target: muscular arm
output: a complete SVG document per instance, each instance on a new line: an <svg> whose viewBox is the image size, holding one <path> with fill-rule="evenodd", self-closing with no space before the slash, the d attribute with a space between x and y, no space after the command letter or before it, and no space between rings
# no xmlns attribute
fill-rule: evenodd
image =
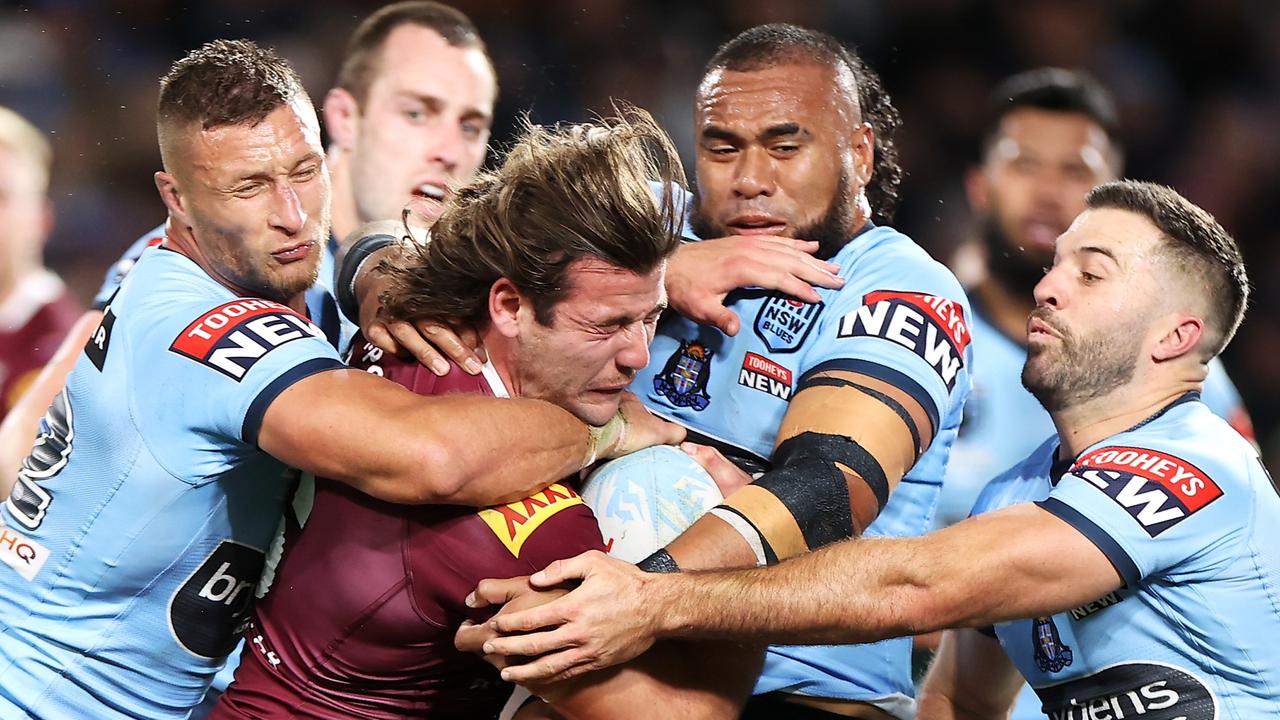
<svg viewBox="0 0 1280 720"><path fill-rule="evenodd" d="M860 540L840 544L768 569L661 577L659 601L651 607L663 635L724 638L755 642L821 643L857 643L951 627L968 627L1059 612L1089 602L1121 587L1123 580L1102 551L1076 529L1035 505L1024 503L972 519L920 538Z"/></svg>
<svg viewBox="0 0 1280 720"><path fill-rule="evenodd" d="M333 370L306 377L283 391L266 409L257 443L266 452L291 466L349 484L368 494L393 502L413 504L425 503L481 506L520 499L580 469L588 451L588 428L566 411L544 401L517 399L499 399L471 395L423 396L359 370ZM678 442L683 432L647 416L634 416L623 445L608 449L622 453L657 442Z"/></svg>
<svg viewBox="0 0 1280 720"><path fill-rule="evenodd" d="M661 637L713 638L751 643L822 644L861 643L949 627L969 627L1056 613L1087 603L1121 587L1121 577L1101 550L1066 522L1032 504L1021 504L974 518L919 538L851 540L767 568L699 573L651 574L594 552L553 564L530 580L540 586L584 579L580 586L561 599L533 610L494 617L492 627L500 633L543 631L492 639L485 646L490 654L544 656L503 672L512 681L569 677L633 658ZM476 595L486 596L483 582Z"/></svg>
<svg viewBox="0 0 1280 720"><path fill-rule="evenodd" d="M102 311L92 310L84 313L68 332L52 358L0 424L0 500L8 496L24 458L31 451L40 417L44 414L55 397L65 385L67 376L76 363L80 352L103 317Z"/></svg>
<svg viewBox="0 0 1280 720"><path fill-rule="evenodd" d="M763 665L763 649L746 648L728 643L674 641L661 642L640 657L618 668L611 668L562 682L533 687L536 694L549 700L549 704L535 700L515 715L520 720L646 720L657 715L695 720L730 720L739 716ZM522 586L501 612L507 612L539 606L564 594L564 590L537 591ZM518 578L508 583L524 585Z"/></svg>
<svg viewBox="0 0 1280 720"><path fill-rule="evenodd" d="M1022 684L1023 680L996 639L973 629L945 630L934 660L926 677L918 708L917 720L991 720L1007 718Z"/></svg>
<svg viewBox="0 0 1280 720"><path fill-rule="evenodd" d="M932 440L934 430L926 413L912 396L881 380L845 370L819 373L817 382L802 387L792 400L778 432L775 448L805 433L819 433L850 441L874 459L874 466L850 467L847 456L823 458L836 463L839 473L824 483L812 469L812 461L789 471L776 461L772 472L730 496L722 506L755 529L766 557L761 559L751 537L729 523L724 510L703 517L669 546L668 551L682 570L752 566L763 560L780 560L804 553L840 538L857 535L876 518L882 506L876 492L890 493ZM839 523L839 529L822 530L820 523ZM876 467L884 478L863 478L863 474L876 474ZM794 501L797 496L812 503Z"/></svg>

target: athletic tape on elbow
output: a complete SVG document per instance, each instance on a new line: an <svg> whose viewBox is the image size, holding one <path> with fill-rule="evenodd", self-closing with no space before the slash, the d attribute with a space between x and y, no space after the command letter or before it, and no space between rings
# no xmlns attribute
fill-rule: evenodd
<svg viewBox="0 0 1280 720"><path fill-rule="evenodd" d="M784 441L773 455L774 470L764 475L755 483L773 493L790 511L800 528L811 550L852 537L856 531L850 505L848 479L837 463L857 473L867 485L876 499L878 512L887 503L889 491L887 479L878 461L866 450L850 438L832 434L806 432Z"/></svg>

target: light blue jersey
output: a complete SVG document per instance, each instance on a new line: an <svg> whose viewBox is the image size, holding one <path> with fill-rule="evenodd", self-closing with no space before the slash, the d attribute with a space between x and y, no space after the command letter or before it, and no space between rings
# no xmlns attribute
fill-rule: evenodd
<svg viewBox="0 0 1280 720"><path fill-rule="evenodd" d="M1026 350L1021 337L1015 340L989 322L982 306L975 301L970 325L976 366L973 371L973 391L965 405L963 421L948 464L935 522L935 528L948 526L968 517L978 495L992 478L1029 454L1056 432L1051 419L1039 403L1021 384L1021 372L1026 359ZM1236 390L1218 358L1210 363L1202 400L1216 414L1226 419L1245 436L1252 440L1252 431L1248 415ZM1019 695L1011 720L1032 720L1042 717L1039 700L1029 685Z"/></svg>
<svg viewBox="0 0 1280 720"><path fill-rule="evenodd" d="M256 447L257 432L268 405L298 379L343 366L322 331L304 317L276 303L234 296L181 254L159 247L146 250L126 278L42 424L42 433L0 515L0 702L0 718L182 718L202 698L212 675L235 644L239 624L246 619L267 546L276 532L293 473Z"/></svg>
<svg viewBox="0 0 1280 720"><path fill-rule="evenodd" d="M1280 523L1280 501L1252 445L1190 393L1150 421L1091 446L1069 462L1055 463L1056 437L986 487L973 510L976 514L1031 501L1075 527L1105 553L1125 582L1124 588L1082 606L1053 616L998 624L994 631L1007 653L1035 690L1052 720L1130 719L1153 720L1249 720L1280 716Z"/></svg>
<svg viewBox="0 0 1280 720"><path fill-rule="evenodd" d="M846 285L840 290L818 289L823 302L812 306L760 290L739 290L728 296L727 305L742 318L742 329L735 338L680 317L665 318L651 347L652 361L630 386L651 410L717 442L731 453L766 465L789 400L804 376L830 369L849 370L877 378L911 394L927 412L936 431L933 442L899 484L876 521L865 530L865 536L915 536L929 530L948 455L969 389L968 305L954 276L907 237L891 228L868 225L830 260L840 265ZM819 697L850 699L874 703L901 718L912 717L914 706L910 667L911 639L900 638L862 646L771 647L756 693L781 691Z"/></svg>

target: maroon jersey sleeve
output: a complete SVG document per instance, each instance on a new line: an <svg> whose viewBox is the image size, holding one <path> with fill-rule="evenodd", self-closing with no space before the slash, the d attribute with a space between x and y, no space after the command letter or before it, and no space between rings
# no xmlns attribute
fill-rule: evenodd
<svg viewBox="0 0 1280 720"><path fill-rule="evenodd" d="M556 560L571 557L591 549L604 550L604 544L594 515L569 484L556 483L521 501L465 513L442 526L438 525L427 536L406 545L406 564L411 571L413 599L427 620L444 625L454 624L463 617L478 619L489 616L491 610L476 612L465 607L464 599L482 579L514 577L532 574Z"/></svg>

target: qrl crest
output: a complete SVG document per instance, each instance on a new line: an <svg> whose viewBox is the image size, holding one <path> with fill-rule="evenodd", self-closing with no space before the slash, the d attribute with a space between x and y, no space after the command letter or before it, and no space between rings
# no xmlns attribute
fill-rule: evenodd
<svg viewBox="0 0 1280 720"><path fill-rule="evenodd" d="M777 353L795 352L802 345L824 307L823 303L807 304L784 295L772 294L764 301L756 317L754 329L769 351Z"/></svg>
<svg viewBox="0 0 1280 720"><path fill-rule="evenodd" d="M710 362L713 352L700 343L696 342L681 341L680 347L667 361L661 373L654 378L654 388L676 407L690 407L697 411L703 410L709 405L710 399L706 390L710 372Z"/></svg>
<svg viewBox="0 0 1280 720"><path fill-rule="evenodd" d="M1056 673L1073 663L1073 650L1062 641L1058 628L1051 617L1038 617L1032 623L1032 640L1034 652L1034 661L1041 672L1050 673Z"/></svg>

